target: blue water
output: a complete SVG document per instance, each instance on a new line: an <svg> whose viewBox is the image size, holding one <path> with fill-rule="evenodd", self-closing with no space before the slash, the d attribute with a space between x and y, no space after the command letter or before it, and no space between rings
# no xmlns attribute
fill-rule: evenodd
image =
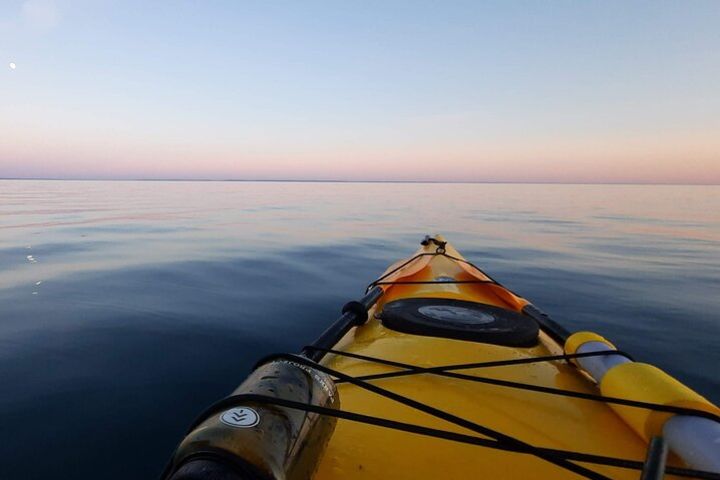
<svg viewBox="0 0 720 480"><path fill-rule="evenodd" d="M443 232L465 256L554 316L570 330L593 328L639 359L659 365L718 403L720 396L720 186L650 186L186 182L0 181L0 479L155 479L192 418L208 404L232 391L258 357L274 351L295 351L318 335L336 316L343 302L361 296L365 285L393 261L413 252L424 233Z"/></svg>

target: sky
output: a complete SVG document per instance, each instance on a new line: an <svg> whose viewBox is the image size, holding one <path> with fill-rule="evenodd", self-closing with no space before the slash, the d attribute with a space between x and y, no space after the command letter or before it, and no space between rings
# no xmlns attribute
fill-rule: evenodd
<svg viewBox="0 0 720 480"><path fill-rule="evenodd" d="M530 182L686 183L720 184L720 1L442 1L266 1L0 0L0 178L115 178Z"/></svg>

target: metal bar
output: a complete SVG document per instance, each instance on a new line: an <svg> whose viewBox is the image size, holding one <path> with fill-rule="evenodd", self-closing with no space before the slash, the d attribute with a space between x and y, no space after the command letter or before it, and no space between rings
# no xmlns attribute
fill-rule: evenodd
<svg viewBox="0 0 720 480"><path fill-rule="evenodd" d="M351 328L364 324L368 318L368 310L373 307L384 292L381 287L376 287L372 289L362 298L358 301L353 301L348 303L344 306L342 315L327 329L323 333L311 346L323 349L331 349ZM322 351L308 348L302 350L302 355L316 362L320 361L326 353Z"/></svg>
<svg viewBox="0 0 720 480"><path fill-rule="evenodd" d="M571 334L568 330L555 321L547 314L543 312L532 304L527 304L521 311L535 320L541 328L544 331L552 338L562 346L564 345L566 340Z"/></svg>
<svg viewBox="0 0 720 480"><path fill-rule="evenodd" d="M664 438L659 436L655 436L651 440L649 444L640 480L662 480L665 475L665 468L668 451L668 445Z"/></svg>

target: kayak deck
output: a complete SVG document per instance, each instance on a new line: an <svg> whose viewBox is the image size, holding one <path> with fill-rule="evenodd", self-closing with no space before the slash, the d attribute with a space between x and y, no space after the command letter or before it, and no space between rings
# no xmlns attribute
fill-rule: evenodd
<svg viewBox="0 0 720 480"><path fill-rule="evenodd" d="M370 380L373 384L536 446L637 460L644 459L647 446L605 403L468 381L429 374L416 374L407 376ZM390 478L397 479L442 478L452 479L471 478L579 478L577 474L535 456L470 445L339 419L315 475L316 479ZM366 324L352 330L335 346L337 350L424 367L528 358L562 354L562 348L541 330L536 346L522 348L402 333L385 327L375 316L388 303L396 299L424 297L449 298L481 303L519 312L527 302L492 283L407 283L383 285L386 294L370 313ZM461 373L593 394L597 392L595 386L584 374L564 361L543 362L470 369ZM468 435L483 436L469 430L385 398L351 384L341 383L338 387L341 409L349 411ZM490 279L459 261L461 255L448 244L446 256L432 256L436 245L426 245L418 253L428 253L386 278L390 281L425 282L440 278L460 280ZM355 377L400 370L398 368L328 353L322 364ZM581 464L612 479L638 478L638 472L617 467ZM400 261L387 272L404 264Z"/></svg>

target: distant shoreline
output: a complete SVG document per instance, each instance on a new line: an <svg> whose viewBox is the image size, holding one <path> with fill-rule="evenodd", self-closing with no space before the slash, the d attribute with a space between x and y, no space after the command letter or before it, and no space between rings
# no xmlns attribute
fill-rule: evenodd
<svg viewBox="0 0 720 480"><path fill-rule="evenodd" d="M249 183L351 183L392 184L487 184L510 185L514 184L521 185L615 185L654 186L720 186L720 183L690 183L636 182L582 182L532 181L462 181L442 180L438 181L428 180L356 180L334 179L209 179L157 178L59 178L37 177L0 177L0 181L81 181L100 182L104 181L111 182L226 182Z"/></svg>

